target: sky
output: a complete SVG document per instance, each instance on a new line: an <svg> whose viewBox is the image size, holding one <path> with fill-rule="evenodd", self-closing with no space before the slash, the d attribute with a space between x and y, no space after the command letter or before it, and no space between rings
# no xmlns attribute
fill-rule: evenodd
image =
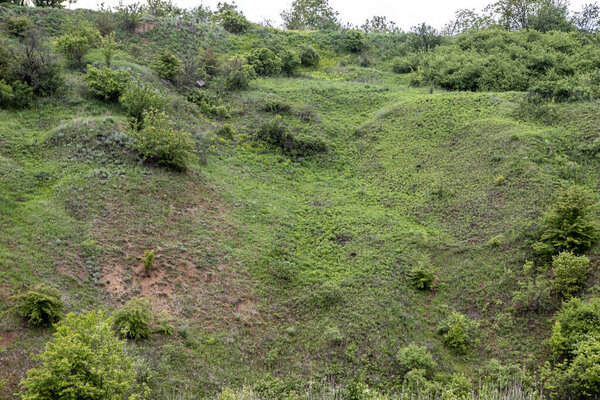
<svg viewBox="0 0 600 400"><path fill-rule="evenodd" d="M423 21L437 28L441 28L452 19L456 10L466 8L480 10L493 0L355 0L329 0L330 5L340 13L341 20L356 25L361 25L366 19L376 15L382 15L395 22L400 28L407 30ZM282 24L279 15L282 10L289 8L292 0L237 0L236 2L247 18L253 22L259 22L265 19L271 20L277 25ZM192 8L201 4L214 8L220 0L172 0L177 6L184 8ZM118 0L79 0L76 7L85 8L95 8L102 1L107 5L116 5ZM583 4L593 2L593 0L571 0L571 10L580 10ZM137 0L124 0L124 4L131 3Z"/></svg>

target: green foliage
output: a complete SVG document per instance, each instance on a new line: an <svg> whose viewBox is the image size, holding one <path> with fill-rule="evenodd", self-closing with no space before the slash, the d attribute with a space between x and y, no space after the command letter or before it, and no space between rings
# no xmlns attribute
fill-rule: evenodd
<svg viewBox="0 0 600 400"><path fill-rule="evenodd" d="M36 359L40 362L39 366L27 372L27 377L20 382L26 390L20 397L24 400L87 399L92 400L133 400L140 397L133 394L136 384L136 366L133 360L126 354L123 342L114 337L109 323L101 312L90 312L79 315L70 312L56 327L52 340L47 343L45 349Z"/></svg>
<svg viewBox="0 0 600 400"><path fill-rule="evenodd" d="M154 261L155 251L153 250L146 250L141 260L143 264L144 268L144 269L149 276L151 271L153 268L154 270Z"/></svg>
<svg viewBox="0 0 600 400"><path fill-rule="evenodd" d="M334 30L339 28L338 13L330 7L328 0L294 0L291 5L290 9L286 10L281 13L285 28L289 30Z"/></svg>
<svg viewBox="0 0 600 400"><path fill-rule="evenodd" d="M201 52L200 58L205 71L209 76L213 77L217 76L221 69L221 64L217 55L212 48L208 48Z"/></svg>
<svg viewBox="0 0 600 400"><path fill-rule="evenodd" d="M60 293L57 289L48 286L42 283L37 285L31 289L15 297L16 303L16 310L20 316L26 319L33 326L48 326L55 322L62 317L64 308Z"/></svg>
<svg viewBox="0 0 600 400"><path fill-rule="evenodd" d="M14 99L14 95L12 87L6 83L4 79L0 79L0 107L5 108L12 104Z"/></svg>
<svg viewBox="0 0 600 400"><path fill-rule="evenodd" d="M161 78L166 80L173 81L178 77L180 72L182 64L180 59L176 57L173 53L163 50L154 58L153 65L154 69Z"/></svg>
<svg viewBox="0 0 600 400"><path fill-rule="evenodd" d="M586 340L591 337L598 337L600 334L600 298L592 298L590 301L586 302L578 298L573 298L565 303L555 317L555 322L550 340L551 347L556 359L571 359L575 357L578 344Z"/></svg>
<svg viewBox="0 0 600 400"><path fill-rule="evenodd" d="M102 37L100 41L100 49L102 53L107 67L111 67L112 60L114 56L119 47L119 45L116 40L113 32L111 32Z"/></svg>
<svg viewBox="0 0 600 400"><path fill-rule="evenodd" d="M70 63L80 68L83 66L83 58L88 51L97 45L100 39L100 34L98 30L91 25L88 21L82 20L75 21L69 19L65 24L65 34L56 40L56 49L65 56Z"/></svg>
<svg viewBox="0 0 600 400"><path fill-rule="evenodd" d="M296 75L301 65L301 60L299 56L296 52L286 49L279 53L279 57L281 61L281 70L284 74L288 76L292 76Z"/></svg>
<svg viewBox="0 0 600 400"><path fill-rule="evenodd" d="M138 2L134 2L136 3L126 4L120 3L116 8L117 13L122 22L127 30L134 32L137 28L141 22L142 17L145 11L145 6Z"/></svg>
<svg viewBox="0 0 600 400"><path fill-rule="evenodd" d="M144 113L153 110L161 110L166 106L166 101L163 95L158 90L148 83L138 82L136 81L129 84L119 99L119 101L133 121L138 124L143 124Z"/></svg>
<svg viewBox="0 0 600 400"><path fill-rule="evenodd" d="M279 148L284 154L295 157L304 157L320 153L327 151L327 146L317 138L297 136L290 132L288 127L283 122L281 116L277 116L261 126L258 130L256 135L257 139L261 140L272 146Z"/></svg>
<svg viewBox="0 0 600 400"><path fill-rule="evenodd" d="M222 25L225 30L234 34L240 34L250 29L251 23L246 19L242 13L238 11L235 2L233 5L226 3L219 3L217 11L215 14L215 20Z"/></svg>
<svg viewBox="0 0 600 400"><path fill-rule="evenodd" d="M354 30L349 30L344 33L342 40L342 44L344 49L349 52L353 53L357 53L363 50L365 46L365 38L364 34L360 31Z"/></svg>
<svg viewBox="0 0 600 400"><path fill-rule="evenodd" d="M153 317L150 307L150 302L142 298L138 298L127 301L124 306L113 312L112 316L113 322L113 329L120 337L135 340L144 339L148 337L151 332L150 327Z"/></svg>
<svg viewBox="0 0 600 400"><path fill-rule="evenodd" d="M520 290L513 292L513 303L516 311L521 314L536 312L543 312L549 310L550 306L552 303L552 290L553 286L549 279L542 275L534 278L528 277L517 281Z"/></svg>
<svg viewBox="0 0 600 400"><path fill-rule="evenodd" d="M418 65L419 67L419 62L418 58L414 55L410 56L400 57L395 58L392 63L392 71L397 74L405 74L417 71Z"/></svg>
<svg viewBox="0 0 600 400"><path fill-rule="evenodd" d="M24 34L26 32L33 28L33 24L27 16L23 15L18 17L12 16L6 17L5 23L6 29L9 34L16 37L22 37Z"/></svg>
<svg viewBox="0 0 600 400"><path fill-rule="evenodd" d="M568 252L562 252L554 257L553 256L552 269L554 276L554 285L559 293L564 297L570 297L579 291L589 275L591 271L589 258L585 256L576 256Z"/></svg>
<svg viewBox="0 0 600 400"><path fill-rule="evenodd" d="M86 82L91 93L107 101L117 101L131 82L131 78L128 71L122 69L114 70L108 67L96 68L88 65L86 76L85 74L83 78L85 82Z"/></svg>
<svg viewBox="0 0 600 400"><path fill-rule="evenodd" d="M307 67L317 67L320 62L320 55L318 51L314 47L310 46L301 46L299 54L302 66Z"/></svg>
<svg viewBox="0 0 600 400"><path fill-rule="evenodd" d="M195 146L190 134L188 132L176 129L165 113L154 110L149 110L142 113L143 126L141 128L138 123L130 130L129 135L133 140L133 147L144 159L168 166L181 171L186 170L195 153Z"/></svg>
<svg viewBox="0 0 600 400"><path fill-rule="evenodd" d="M252 80L256 79L257 75L254 67L245 63L245 60L238 58L234 58L231 62L227 69L226 74L226 85L228 89L233 90L239 90L246 89L249 85Z"/></svg>
<svg viewBox="0 0 600 400"><path fill-rule="evenodd" d="M277 114L285 114L290 112L292 108L290 104L282 99L278 97L272 96L268 96L261 105L260 108L263 111L272 113Z"/></svg>
<svg viewBox="0 0 600 400"><path fill-rule="evenodd" d="M566 251L578 254L588 249L597 241L599 232L595 211L596 205L590 192L585 187L574 185L561 193L545 214L540 239L534 246L537 251L543 254L555 254Z"/></svg>
<svg viewBox="0 0 600 400"><path fill-rule="evenodd" d="M354 379L346 386L341 398L344 400L383 400L383 396L381 396L378 392L371 388L361 379Z"/></svg>
<svg viewBox="0 0 600 400"><path fill-rule="evenodd" d="M203 114L218 118L230 118L230 113L228 109L224 104L223 99L219 97L216 93L206 89L195 89L187 92L187 100L197 105Z"/></svg>
<svg viewBox="0 0 600 400"><path fill-rule="evenodd" d="M282 66L282 61L275 53L270 50L266 48L253 49L246 57L247 61L254 69L256 73L260 76L265 76L274 75L278 74L281 70Z"/></svg>
<svg viewBox="0 0 600 400"><path fill-rule="evenodd" d="M432 270L421 263L410 270L409 277L413 286L418 290L429 291L432 287L435 279L435 275Z"/></svg>
<svg viewBox="0 0 600 400"><path fill-rule="evenodd" d="M426 376L431 376L436 365L432 355L425 346L422 346L412 343L400 349L396 355L396 359L400 367L401 374L403 375L412 370L419 370L424 371Z"/></svg>
<svg viewBox="0 0 600 400"><path fill-rule="evenodd" d="M65 0L33 0L33 2L34 6L39 7L48 7L59 8L63 7L63 4Z"/></svg>
<svg viewBox="0 0 600 400"><path fill-rule="evenodd" d="M438 328L438 334L442 335L442 340L445 346L460 354L466 353L470 348L474 347L477 343L476 337L478 333L479 324L465 315L458 312L452 312L449 316Z"/></svg>
<svg viewBox="0 0 600 400"><path fill-rule="evenodd" d="M411 32L410 43L414 50L419 51L427 51L432 49L438 46L442 43L442 37L434 28L424 23L420 24L411 28Z"/></svg>

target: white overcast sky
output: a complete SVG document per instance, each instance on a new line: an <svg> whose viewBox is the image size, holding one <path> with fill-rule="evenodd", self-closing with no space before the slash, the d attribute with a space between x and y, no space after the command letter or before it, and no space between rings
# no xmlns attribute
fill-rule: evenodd
<svg viewBox="0 0 600 400"><path fill-rule="evenodd" d="M437 28L441 27L453 18L455 11L462 8L472 8L480 10L493 0L377 0L330 0L330 5L339 12L342 21L360 25L367 19L375 15L383 15L396 22L398 26L406 30L421 22L425 22ZM278 25L282 22L278 14L284 9L288 8L293 0L237 0L236 2L247 18L254 22L259 22L265 19L270 19ZM183 8L191 8L202 4L214 9L219 0L173 0L174 3ZM95 8L103 0L79 0L76 7L87 8ZM595 0L571 0L571 10L580 10L583 4L590 3ZM119 0L104 0L106 5L116 5ZM134 2L137 0L124 0L125 4Z"/></svg>

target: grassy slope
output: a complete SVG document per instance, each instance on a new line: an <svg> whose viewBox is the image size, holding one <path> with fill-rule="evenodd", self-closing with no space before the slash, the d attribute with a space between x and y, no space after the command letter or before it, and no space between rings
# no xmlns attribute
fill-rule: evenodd
<svg viewBox="0 0 600 400"><path fill-rule="evenodd" d="M547 114L554 125L519 117L516 94L446 93L407 88L396 76L380 71L352 67L308 72L304 77L259 79L249 90L229 97L235 111L232 121L237 134L233 141L214 139L208 165L183 175L143 165L122 146L125 123L121 109L90 99L77 73L69 76L69 91L58 102L43 101L37 108L19 112L0 110L0 279L2 312L8 311L8 296L37 281L48 281L62 288L68 310L118 306L129 297L142 295L154 298L156 308L177 317L180 334L168 339L157 335L131 348L147 360L158 399L177 393L206 393L256 380L266 374L341 379L362 371L381 387L393 383L395 368L393 357L400 346L414 341L429 346L444 371L469 371L491 357L529 363L544 355L542 340L548 331L547 315L520 317L510 311L510 299L537 226L537 219L556 188L575 181L599 191L598 154L587 151L598 134L598 106L594 103L553 106ZM329 153L295 161L252 140L252 134L269 115L257 109L265 97L275 94L292 105L292 112L282 117L291 128L320 137L329 145ZM28 329L9 313L3 314L0 377L9 378L8 394L30 363L28 353L40 350L50 334ZM440 320L455 308L481 321L480 347L466 357L457 357L443 348L435 330ZM408 270L421 261L433 265L439 279L432 294L417 293L408 283ZM186 117L180 122L199 136L214 136L215 125L176 98L171 114ZM145 278L138 259L148 248L157 248L157 272ZM313 122L303 122L297 114L310 108ZM500 174L506 179L502 186L494 181ZM118 61L132 66L133 58Z"/></svg>

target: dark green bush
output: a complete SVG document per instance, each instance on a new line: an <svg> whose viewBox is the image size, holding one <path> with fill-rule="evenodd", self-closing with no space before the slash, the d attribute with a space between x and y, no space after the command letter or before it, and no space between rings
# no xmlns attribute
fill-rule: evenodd
<svg viewBox="0 0 600 400"><path fill-rule="evenodd" d="M349 30L344 33L342 41L343 48L347 51L353 53L357 53L363 50L365 46L365 38L364 34L360 31L354 30Z"/></svg>
<svg viewBox="0 0 600 400"><path fill-rule="evenodd" d="M132 399L137 397L130 397L138 390L143 393L136 383L137 374L135 361L125 352L124 343L113 335L109 323L101 312L90 312L77 315L73 313L67 315L64 320L56 325L56 332L40 355L35 357L40 362L27 372L27 377L20 382L26 390L22 392L20 397L24 400L76 399L101 400L119 400L127 398Z"/></svg>
<svg viewBox="0 0 600 400"><path fill-rule="evenodd" d="M26 32L33 28L33 24L30 19L26 16L21 16L15 17L10 15L5 21L6 30L9 34L13 36L20 37Z"/></svg>
<svg viewBox="0 0 600 400"><path fill-rule="evenodd" d="M267 97L261 105L260 108L263 111L272 113L277 114L285 114L290 112L292 107L289 103L278 97L272 96Z"/></svg>
<svg viewBox="0 0 600 400"><path fill-rule="evenodd" d="M129 84L119 99L121 104L127 112L128 116L132 118L135 123L139 124L143 124L143 115L145 111L154 110L163 110L166 104L164 96L155 88L149 84L135 81Z"/></svg>
<svg viewBox="0 0 600 400"><path fill-rule="evenodd" d="M281 72L288 76L292 76L296 75L301 65L301 61L299 55L293 51L287 49L279 53L279 57L281 61Z"/></svg>
<svg viewBox="0 0 600 400"><path fill-rule="evenodd" d="M590 248L597 241L599 232L597 220L595 216L596 205L590 192L584 187L574 185L561 193L545 215L540 240L533 246L539 253L552 255L565 251L578 254Z"/></svg>
<svg viewBox="0 0 600 400"><path fill-rule="evenodd" d="M428 291L432 288L435 277L434 273L428 268L423 265L419 265L412 268L409 274L409 277L413 286L418 290Z"/></svg>
<svg viewBox="0 0 600 400"><path fill-rule="evenodd" d="M27 320L32 326L48 326L55 322L63 316L63 304L61 298L60 292L56 289L43 284L38 284L33 288L24 293L16 296L16 309L19 315Z"/></svg>
<svg viewBox="0 0 600 400"><path fill-rule="evenodd" d="M321 141L315 138L297 136L291 133L286 125L282 121L281 116L276 117L265 123L259 128L256 135L257 139L261 140L272 146L280 148L283 153L292 157L304 157L327 151L327 146Z"/></svg>
<svg viewBox="0 0 600 400"><path fill-rule="evenodd" d="M133 140L133 147L144 159L182 171L186 170L190 161L196 152L194 143L191 136L188 132L176 129L165 113L154 110L143 111L143 125L140 127L138 123L130 130L129 135Z"/></svg>
<svg viewBox="0 0 600 400"><path fill-rule="evenodd" d="M307 67L317 67L320 62L320 55L318 51L314 47L310 46L301 46L299 54L302 66Z"/></svg>
<svg viewBox="0 0 600 400"><path fill-rule="evenodd" d="M552 270L554 277L554 285L558 292L564 297L570 297L580 290L591 272L590 261L588 257L584 256L576 256L568 252L562 252L553 258L552 265Z"/></svg>
<svg viewBox="0 0 600 400"><path fill-rule="evenodd" d="M221 69L221 64L217 55L212 48L207 48L201 53L200 57L203 67L205 71L209 76L213 77L217 76Z"/></svg>
<svg viewBox="0 0 600 400"><path fill-rule="evenodd" d="M266 48L260 48L251 51L246 57L248 62L259 76L266 76L275 75L281 72L282 64L281 59L272 51Z"/></svg>
<svg viewBox="0 0 600 400"><path fill-rule="evenodd" d="M88 51L99 43L100 38L100 34L97 29L93 27L90 23L84 20L75 22L71 20L67 22L66 33L56 40L56 47L58 51L64 55L71 64L80 68L83 67L83 58Z"/></svg>
<svg viewBox="0 0 600 400"><path fill-rule="evenodd" d="M108 67L97 68L90 66L88 66L86 75L82 78L86 82L91 93L107 101L117 101L131 81L131 78L128 71L122 69L114 70Z"/></svg>
<svg viewBox="0 0 600 400"><path fill-rule="evenodd" d="M238 34L242 33L246 31L251 27L251 23L238 11L236 5L231 5L227 3L219 3L220 7L215 14L215 18L221 25L225 30L229 32L234 34Z"/></svg>
<svg viewBox="0 0 600 400"><path fill-rule="evenodd" d="M575 355L576 345L590 337L598 337L600 334L600 298L596 297L587 302L575 297L563 304L560 311L556 315L552 333L550 340L550 344L554 355L557 360L568 359L572 359Z"/></svg>
<svg viewBox="0 0 600 400"><path fill-rule="evenodd" d="M154 59L152 64L154 69L157 73L159 77L166 80L173 81L178 77L182 64L180 59L172 53L166 50L160 52Z"/></svg>
<svg viewBox="0 0 600 400"><path fill-rule="evenodd" d="M392 67L392 71L397 74L404 74L413 72L417 70L419 63L418 58L414 56L410 57L409 55L405 57L398 57L393 60Z"/></svg>
<svg viewBox="0 0 600 400"><path fill-rule="evenodd" d="M241 90L247 88L252 80L256 79L257 75L253 67L245 63L245 60L238 58L234 58L228 67L226 73L226 86L231 90Z"/></svg>
<svg viewBox="0 0 600 400"><path fill-rule="evenodd" d="M476 337L479 324L463 314L457 312L453 312L439 327L437 332L442 336L442 340L445 346L460 354L464 354L477 343Z"/></svg>
<svg viewBox="0 0 600 400"><path fill-rule="evenodd" d="M113 330L122 338L137 340L147 338L151 332L150 327L153 317L150 307L149 300L139 298L130 300L121 308L115 311L112 316L113 322Z"/></svg>
<svg viewBox="0 0 600 400"><path fill-rule="evenodd" d="M195 89L187 92L187 100L197 105L203 114L218 118L230 118L230 113L228 109L224 104L223 100L216 93L206 89Z"/></svg>

